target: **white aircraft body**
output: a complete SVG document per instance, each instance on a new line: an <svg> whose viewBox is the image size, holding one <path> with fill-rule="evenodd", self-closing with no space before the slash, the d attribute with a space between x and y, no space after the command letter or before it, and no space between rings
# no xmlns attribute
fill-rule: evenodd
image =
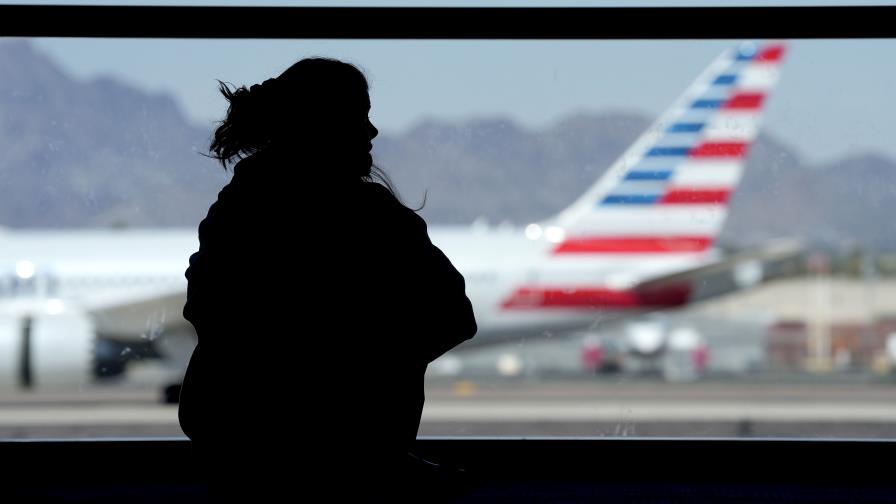
<svg viewBox="0 0 896 504"><path fill-rule="evenodd" d="M668 110L574 203L551 219L521 228L453 227L430 226L430 236L465 276L480 331L470 344L493 342L506 337L587 327L600 315L679 306L695 300L699 275L724 261L712 246L726 218L728 199L741 177L748 148L757 135L761 108L776 80L785 46L778 43L757 44L746 42L718 57ZM185 299L187 258L198 246L196 229L147 230L106 229L60 231L0 230L0 385L81 384L99 375L114 375L123 369L112 369L130 352L163 357L183 368L193 346L192 333L181 313Z"/></svg>

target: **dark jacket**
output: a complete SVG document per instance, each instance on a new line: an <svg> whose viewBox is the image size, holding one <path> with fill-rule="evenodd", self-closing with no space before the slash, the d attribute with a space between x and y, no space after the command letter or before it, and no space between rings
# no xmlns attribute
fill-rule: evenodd
<svg viewBox="0 0 896 504"><path fill-rule="evenodd" d="M190 257L185 318L193 324L200 340L185 377L179 414L184 432L208 453L254 436L275 437L302 445L305 454L340 453L369 460L406 451L416 435L423 403L423 375L429 362L476 333L476 325L461 275L428 237L425 222L381 185L313 174L272 155L255 154L236 165L233 179L221 192L199 227L200 250Z"/></svg>

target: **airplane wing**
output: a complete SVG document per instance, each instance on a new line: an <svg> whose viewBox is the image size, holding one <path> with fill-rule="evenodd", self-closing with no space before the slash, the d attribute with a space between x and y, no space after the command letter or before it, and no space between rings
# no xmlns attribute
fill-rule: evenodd
<svg viewBox="0 0 896 504"><path fill-rule="evenodd" d="M647 306L654 305L663 306L662 300L670 299L670 293L680 294L681 303L666 303L669 307L693 303L755 286L761 283L797 272L800 267L800 260L804 251L802 244L797 241L787 240L770 243L760 248L737 252L718 261L688 269L677 271L671 274L649 278L638 283L633 289Z"/></svg>
<svg viewBox="0 0 896 504"><path fill-rule="evenodd" d="M770 243L758 248L740 251L718 260L664 274L644 278L620 291L629 307L623 310L599 310L587 304L577 304L571 309L594 310L594 320L599 320L602 327L631 320L652 311L677 309L688 305L753 287L772 280L799 273L801 269L804 250L802 243L790 239ZM465 351L492 345L498 345L520 340L521 332L494 334L487 338L474 338L454 351ZM575 335L577 330L586 328L591 323L582 323L575 328L569 327L564 331L551 331L561 338ZM590 301L599 304L605 301L599 297L595 297ZM543 330L537 327L530 335L537 336Z"/></svg>

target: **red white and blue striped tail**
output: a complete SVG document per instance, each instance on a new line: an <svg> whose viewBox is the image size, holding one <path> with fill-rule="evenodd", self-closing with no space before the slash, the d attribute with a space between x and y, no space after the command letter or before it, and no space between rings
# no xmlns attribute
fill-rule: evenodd
<svg viewBox="0 0 896 504"><path fill-rule="evenodd" d="M763 43L746 42L718 57L684 93L610 168L592 187L571 206L555 217L550 224L563 230L563 237L552 250L552 254L701 254L709 250L723 225L730 196L741 178L749 147L756 137L763 105L777 80L785 46L781 43Z"/></svg>

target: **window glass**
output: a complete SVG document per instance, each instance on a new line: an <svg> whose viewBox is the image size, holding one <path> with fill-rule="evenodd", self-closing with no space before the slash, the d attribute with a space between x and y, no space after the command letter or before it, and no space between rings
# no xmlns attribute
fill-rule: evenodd
<svg viewBox="0 0 896 504"><path fill-rule="evenodd" d="M203 154L225 107L214 79L249 85L271 78L302 56L325 55L357 63L370 79L375 162L390 175L407 205L421 208L432 239L463 273L481 331L473 340L429 365L421 435L513 435L894 437L896 352L896 226L888 216L896 201L893 88L892 41L280 41L53 39L2 39L0 43L0 141L6 153L0 161L0 360L0 437L180 435L173 397L196 338L182 317L187 259L197 246L196 227L229 176Z"/></svg>

